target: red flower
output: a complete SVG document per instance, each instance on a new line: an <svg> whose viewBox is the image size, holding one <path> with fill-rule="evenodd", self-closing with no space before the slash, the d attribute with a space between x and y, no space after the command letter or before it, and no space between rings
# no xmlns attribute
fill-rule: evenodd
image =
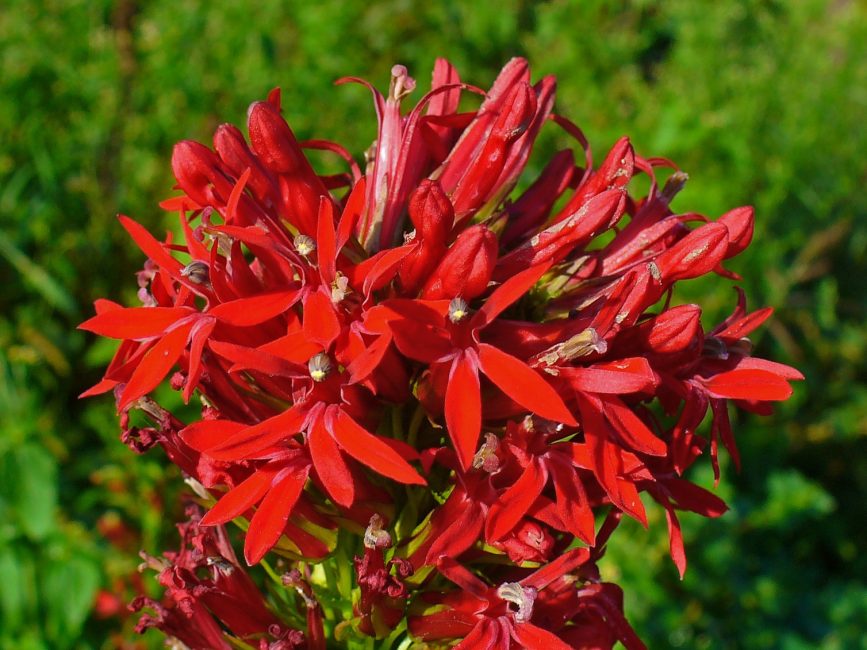
<svg viewBox="0 0 867 650"><path fill-rule="evenodd" d="M738 280L722 263L745 250L753 235L753 209L737 208L716 219L674 212L671 203L688 178L667 160L639 156L625 137L595 166L582 131L553 111L555 82L550 76L533 85L526 60L513 59L485 93L462 82L449 62L437 60L429 92L408 112L402 107L417 85L403 66L394 66L388 94L372 90L379 130L363 171L342 146L323 140L298 141L283 117L279 90L249 109L249 145L239 128L223 124L214 135L214 149L189 141L176 145L171 162L181 195L161 204L179 215L182 240L156 238L126 216L120 221L148 259L138 277L138 308L97 300L96 315L80 327L121 342L102 380L84 395L114 391L126 443L139 452L158 444L189 479L207 512L199 536L224 535L221 525L239 519L247 563L256 564L272 550L290 565L279 588L294 587L306 615L308 648L323 649L329 634L401 635L407 599L413 602L407 628L422 640L462 640L457 647L643 647L623 618L621 591L599 579L594 562L623 512L647 524L641 493L646 492L666 510L672 556L681 575L687 566L677 509L714 517L726 510L719 498L681 477L708 443L696 430L710 410L710 457L718 476L718 440L738 459L728 404L758 413L789 397L798 371L751 355L750 333L770 315L770 309L747 314L742 292L733 316L706 334L696 305L670 306L676 283L711 273ZM226 647L222 624L245 644L256 635L261 648L287 648L302 641L281 625L225 548L232 571L224 575L183 554L160 574L170 596L143 625L155 624L193 647ZM558 151L523 193L514 192L541 127L551 120L577 139L584 152ZM165 380L186 401L201 399L202 416L184 424L149 397ZM305 148L325 149L348 162L345 173L321 176L305 157ZM469 92L485 95L477 111L458 112ZM651 179L647 196L632 193L637 173ZM655 177L660 166L674 168L661 188ZM593 522L607 510L606 524L597 533ZM355 557L354 593L346 569ZM137 410L153 422L144 425L130 413ZM366 526L369 540L356 556ZM576 537L591 547L576 551ZM380 529L387 519L395 537Z"/></svg>

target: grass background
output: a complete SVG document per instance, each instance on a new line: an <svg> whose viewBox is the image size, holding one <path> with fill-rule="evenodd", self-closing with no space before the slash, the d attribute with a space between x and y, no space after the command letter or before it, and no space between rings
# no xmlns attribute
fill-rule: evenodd
<svg viewBox="0 0 867 650"><path fill-rule="evenodd" d="M616 537L602 570L627 590L626 612L652 648L867 648L867 359L867 194L867 5L852 0L582 1L471 3L351 0L234 2L101 0L7 0L0 14L0 647L66 649L158 643L155 636L138 642L120 605L134 593L138 548L154 553L175 543L171 525L180 478L157 453L138 458L119 443L110 399L79 402L75 396L96 380L112 348L74 330L99 295L134 301L134 272L142 263L113 216L124 211L158 232L169 224L155 203L170 193L170 146L184 137L206 141L220 121L243 122L247 105L277 84L284 88L284 112L300 138L327 136L360 155L376 134L372 106L364 89L331 86L338 76L359 74L384 88L392 63L401 62L425 85L435 56L447 56L471 83L486 86L509 56L527 56L537 76L554 73L560 78L557 110L582 125L599 157L625 132L641 154L672 157L692 178L674 206L717 216L732 206L757 206L757 240L731 267L743 274L752 306L773 305L777 315L758 337L758 353L799 367L808 378L772 419L738 421L744 471L726 467L721 493L733 507L720 521L684 517L690 570L682 583L668 558L663 513L651 509L651 531L628 525ZM709 325L734 304L730 282L717 279L689 284L678 298L702 301ZM563 138L552 128L545 131L530 173ZM696 476L711 484L705 467Z"/></svg>

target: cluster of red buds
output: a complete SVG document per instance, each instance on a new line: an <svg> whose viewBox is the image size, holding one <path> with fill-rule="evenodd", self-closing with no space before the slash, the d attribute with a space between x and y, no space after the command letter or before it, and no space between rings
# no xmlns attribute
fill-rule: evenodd
<svg viewBox="0 0 867 650"><path fill-rule="evenodd" d="M179 229L161 241L127 216L119 219L149 260L138 276L142 306L127 307L102 299L82 329L122 341L101 382L85 394L115 391L125 441L138 451L159 444L185 474L205 515L193 511L181 552L150 560L167 592L162 602L138 600L134 607L150 606L140 625L158 627L190 648L288 648L375 647L529 649L644 647L624 618L622 590L601 580L596 564L623 513L647 525L642 494L661 505L667 516L671 555L682 575L686 563L677 510L719 517L727 506L683 474L707 447L718 478L718 442L738 461L727 405L762 414L790 395L797 370L752 356L748 335L770 315L769 308L747 313L742 291L730 318L707 332L696 304L671 305L674 284L711 273L738 280L722 263L745 250L753 235L753 209L737 208L712 221L696 213L674 214L669 205L687 179L669 160L636 156L628 139L620 139L597 167L581 130L553 111L555 80L549 76L532 85L526 60L513 59L486 93L463 82L447 60L436 61L430 91L408 113L400 109L416 85L403 66L394 66L387 96L358 78L373 94L379 129L362 169L341 145L321 140L298 141L282 116L279 90L248 109L249 144L239 129L226 123L216 130L212 149L190 140L176 144L171 162L181 195L160 204L179 215ZM550 120L581 146L557 152L520 194L515 191L541 127ZM201 418L184 423L149 396L166 379L185 401L200 400ZM224 525L233 521L243 533L243 557L268 575L262 588L238 564ZM331 151L346 162L345 174L319 175L303 150ZM648 194L636 197L632 178L645 174ZM143 412L150 426L132 426L131 411ZM461 108L479 94L483 98L475 111ZM655 173L670 168L661 187Z"/></svg>

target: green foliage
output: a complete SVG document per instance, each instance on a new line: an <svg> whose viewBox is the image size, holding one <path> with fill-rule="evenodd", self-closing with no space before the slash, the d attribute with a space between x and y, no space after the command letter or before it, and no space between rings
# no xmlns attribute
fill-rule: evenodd
<svg viewBox="0 0 867 650"><path fill-rule="evenodd" d="M741 273L753 306L772 304L778 311L758 343L761 354L801 367L808 380L772 419L737 422L744 473L727 468L720 491L734 509L719 521L682 517L691 567L682 583L667 558L664 517L658 511L648 533L627 522L603 569L625 585L628 612L651 647L836 648L864 647L856 622L867 618L867 498L867 307L862 288L867 265L867 198L859 190L866 177L867 10L858 2L756 0L589 2L420 3L404 0L247 3L9 0L0 14L0 307L0 647L81 648L100 644L123 624L88 616L97 589L124 590L127 598L139 546L156 553L172 536L170 487L180 483L155 454L138 458L118 443L110 398L79 403L75 396L94 381L111 350L73 330L97 295L134 300L133 272L141 262L113 217L127 211L157 231L169 226L155 206L172 188L168 162L173 142L187 137L206 141L219 121L243 122L246 105L281 84L287 117L300 137L326 137L343 142L359 157L374 136L373 113L366 90L330 85L340 75L364 76L383 86L394 61L406 64L423 85L436 55L450 58L469 82L487 83L510 55L527 55L536 73L559 76L558 110L585 128L599 158L621 133L630 133L639 153L668 156L693 176L674 207L717 215L739 204L757 206L756 244L730 266ZM735 302L727 280L693 284L678 300L701 299L710 326ZM543 134L543 147L563 146L567 138L552 127ZM106 523L120 521L128 534L105 537Z"/></svg>

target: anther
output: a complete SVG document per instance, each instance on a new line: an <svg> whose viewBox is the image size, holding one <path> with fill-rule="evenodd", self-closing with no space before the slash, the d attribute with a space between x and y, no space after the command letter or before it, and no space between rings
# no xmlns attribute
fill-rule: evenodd
<svg viewBox="0 0 867 650"><path fill-rule="evenodd" d="M448 317L451 322L456 324L463 320L469 313L469 307L466 301L459 297L456 297L450 301L448 312Z"/></svg>
<svg viewBox="0 0 867 650"><path fill-rule="evenodd" d="M531 587L523 587L520 583L514 582L508 582L502 584L497 590L497 594L501 599L517 606L517 610L513 612L516 623L528 622L532 617L534 602L538 593L536 589Z"/></svg>
<svg viewBox="0 0 867 650"><path fill-rule="evenodd" d="M297 252L301 255L306 257L314 251L316 248L315 240L307 235L299 234L293 239L293 244Z"/></svg>
<svg viewBox="0 0 867 650"><path fill-rule="evenodd" d="M309 360L308 365L309 373L312 379L317 382L321 382L325 380L332 369L332 364L328 355L323 352L315 355Z"/></svg>

